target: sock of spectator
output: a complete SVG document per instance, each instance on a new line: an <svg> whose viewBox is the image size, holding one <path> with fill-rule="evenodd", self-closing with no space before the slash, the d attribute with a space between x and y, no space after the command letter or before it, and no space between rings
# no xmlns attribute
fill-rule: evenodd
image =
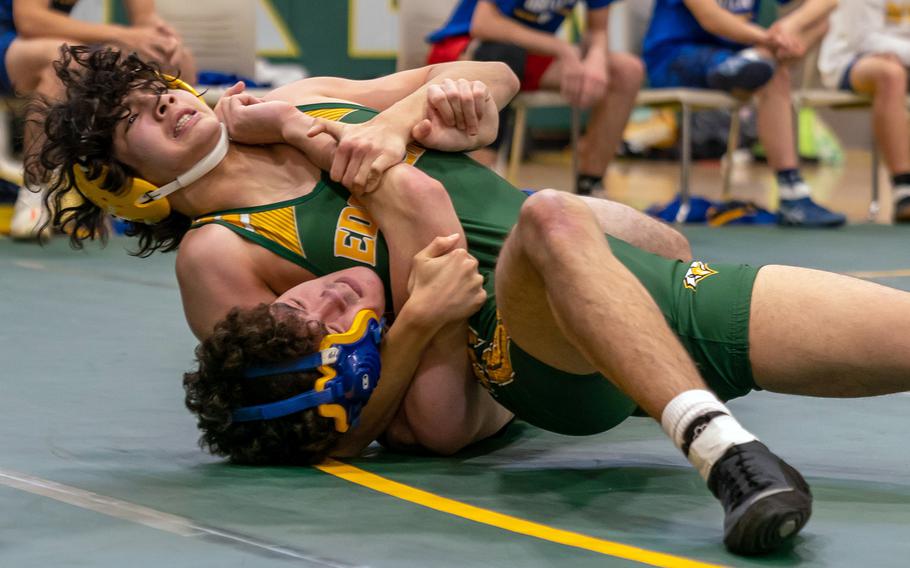
<svg viewBox="0 0 910 568"><path fill-rule="evenodd" d="M595 176L584 174L578 174L576 181L576 193L579 195L591 195L594 190L603 190L603 176Z"/></svg>
<svg viewBox="0 0 910 568"><path fill-rule="evenodd" d="M777 171L776 174L781 200L793 200L805 198L810 196L810 189L803 179L797 168L790 168Z"/></svg>

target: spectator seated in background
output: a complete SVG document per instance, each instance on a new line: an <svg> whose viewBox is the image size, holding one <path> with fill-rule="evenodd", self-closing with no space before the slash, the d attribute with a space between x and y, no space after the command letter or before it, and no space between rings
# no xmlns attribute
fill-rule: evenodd
<svg viewBox="0 0 910 568"><path fill-rule="evenodd" d="M756 24L759 0L656 0L643 48L650 86L657 88L683 87L720 89L736 93L755 93L758 107L758 136L766 152L769 165L775 170L780 194L779 224L812 227L833 227L845 224L846 216L828 210L812 201L809 187L801 177L793 133L789 66L804 56L808 49L820 41L827 30L828 15L836 4L836 0L806 0L767 30Z"/></svg>
<svg viewBox="0 0 910 568"><path fill-rule="evenodd" d="M462 58L506 62L521 80L521 89L528 91L543 89L559 90L574 107L591 108L587 131L578 144L579 169L575 192L584 196L603 189L603 177L611 159L615 155L643 77L641 61L631 54L609 52L607 31L610 0L587 0L587 25L581 49L554 34L577 1L562 2L560 6L527 0L461 0L447 23L427 39L434 44L427 63L438 63ZM476 158L487 165L493 165L496 149L501 142L510 120L500 119L500 135L491 147L475 154Z"/></svg>
<svg viewBox="0 0 910 568"><path fill-rule="evenodd" d="M157 62L165 72L180 76L191 83L195 81L195 62L172 28L157 15L153 0L123 0L131 25L105 24L78 20L68 17L77 0L0 0L0 90L7 95L34 95L50 99L59 98L62 88L53 68L53 61L58 58L62 43L111 44L129 52L136 52L145 59ZM41 194L45 179L30 179L26 176L25 183L32 190L20 189L11 225L11 237L19 239L35 239L50 235L49 227L42 233ZM43 125L30 114L24 133L24 145L26 152L41 145Z"/></svg>
<svg viewBox="0 0 910 568"><path fill-rule="evenodd" d="M906 98L907 92L907 68L910 64L910 23L903 14L910 9L910 2L903 2L903 11L899 10L902 4L881 0L852 0L841 3L831 18L831 29L822 43L819 55L819 67L823 84L829 88L846 90L873 96L872 117L875 140L883 155L887 169L891 175L894 206L893 218L897 222L910 223L910 129L907 122Z"/></svg>

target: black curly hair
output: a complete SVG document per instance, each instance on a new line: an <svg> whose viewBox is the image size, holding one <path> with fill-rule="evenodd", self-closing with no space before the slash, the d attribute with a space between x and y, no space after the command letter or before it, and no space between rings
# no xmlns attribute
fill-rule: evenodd
<svg viewBox="0 0 910 568"><path fill-rule="evenodd" d="M132 91L143 90L162 95L169 87L156 64L143 61L134 53L126 54L115 48L96 46L70 46L65 44L60 47L60 59L54 62L55 71L66 91L61 100L35 99L29 106L28 115L43 123L46 140L39 150L26 154L26 179L46 179L51 171L48 190L45 196L45 207L56 212L51 222L55 226L66 227L73 248L81 248L85 239L105 241L109 232L106 213L87 199L67 200L68 191L78 192L72 169L78 163L88 167L90 179L97 177L105 166L109 171L105 185L113 192L121 191L125 183L137 173L113 157L113 135L117 124L131 114L124 100ZM190 218L172 211L167 218L156 224L129 223L125 234L139 237L139 247L133 254L145 257L158 250L165 252L175 250L190 226Z"/></svg>
<svg viewBox="0 0 910 568"><path fill-rule="evenodd" d="M225 456L235 463L263 465L306 465L318 463L324 459L341 435L335 430L333 419L321 417L315 409L309 409L276 419L235 423L231 419L232 412L239 407L266 403L287 398L312 389L319 374L313 371L289 373L253 379L243 378L244 369L260 364L291 360L316 351L327 330L322 322L300 318L294 309L283 304L262 304L252 309L235 308L215 326L213 334L197 347L196 353L199 369L184 375L185 402L188 409L195 414L201 431L200 446L216 455Z"/></svg>

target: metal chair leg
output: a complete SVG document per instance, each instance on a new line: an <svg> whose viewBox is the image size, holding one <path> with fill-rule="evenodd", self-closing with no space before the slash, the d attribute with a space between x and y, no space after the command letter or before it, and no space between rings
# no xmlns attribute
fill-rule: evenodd
<svg viewBox="0 0 910 568"><path fill-rule="evenodd" d="M515 122L512 134L511 147L509 158L508 168L506 177L513 185L518 183L517 177L519 165L523 155L524 145L524 140L527 116L527 107L523 105L515 105Z"/></svg>
<svg viewBox="0 0 910 568"><path fill-rule="evenodd" d="M880 208L879 164L880 158L875 140L873 140L871 147L872 172L871 187L871 197L868 214L868 220L872 222L876 221Z"/></svg>
<svg viewBox="0 0 910 568"><path fill-rule="evenodd" d="M689 176L691 164L691 109L687 104L683 103L681 107L681 151L680 184L679 190L680 206L676 219L677 224L684 222L690 209L690 203Z"/></svg>
<svg viewBox="0 0 910 568"><path fill-rule="evenodd" d="M728 136L728 142L726 152L726 163L723 171L722 200L727 201L731 198L732 173L734 166L733 160L735 151L737 150L740 136L741 122L739 108L735 108L731 110L731 121Z"/></svg>
<svg viewBox="0 0 910 568"><path fill-rule="evenodd" d="M573 106L571 109L571 129L570 133L571 139L572 163L572 171L573 177L571 183L575 184L579 174L579 167L578 144L580 136L581 126L581 112L579 108Z"/></svg>

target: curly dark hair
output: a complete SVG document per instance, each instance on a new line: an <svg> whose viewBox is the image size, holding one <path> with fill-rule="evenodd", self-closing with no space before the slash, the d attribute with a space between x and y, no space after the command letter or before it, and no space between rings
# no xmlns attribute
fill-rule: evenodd
<svg viewBox="0 0 910 568"><path fill-rule="evenodd" d="M78 163L88 167L90 179L97 177L105 166L109 171L105 184L113 192L121 191L127 181L137 175L133 169L113 158L113 135L118 122L129 117L130 111L125 102L126 97L135 90L145 90L158 95L169 89L156 64L143 61L135 53L125 54L116 48L96 46L70 46L65 44L60 47L60 59L54 62L55 72L65 88L65 94L61 100L34 99L27 110L30 120L43 122L46 140L40 149L28 151L25 158L27 179L47 179L49 186L44 199L46 208L55 212L52 225L67 228L73 248L81 248L85 239L106 241L109 232L106 213L87 199L72 200L67 194L71 191L78 193L72 169ZM125 231L128 236L139 236L139 248L132 254L145 257L157 250L164 252L175 250L190 226L190 218L173 211L167 218L156 224L130 223Z"/></svg>
<svg viewBox="0 0 910 568"><path fill-rule="evenodd" d="M253 365L290 360L316 351L327 330L322 322L300 318L294 309L282 304L262 304L252 309L233 308L225 319L216 324L213 334L197 347L196 353L199 369L184 375L185 402L188 409L195 414L201 431L200 446L216 455L226 456L234 463L264 465L307 465L322 462L341 435L335 430L333 419L321 417L315 409L309 409L276 419L235 423L231 419L232 412L239 407L266 403L287 398L311 389L319 375L314 371L290 373L252 379L243 378L244 370Z"/></svg>

